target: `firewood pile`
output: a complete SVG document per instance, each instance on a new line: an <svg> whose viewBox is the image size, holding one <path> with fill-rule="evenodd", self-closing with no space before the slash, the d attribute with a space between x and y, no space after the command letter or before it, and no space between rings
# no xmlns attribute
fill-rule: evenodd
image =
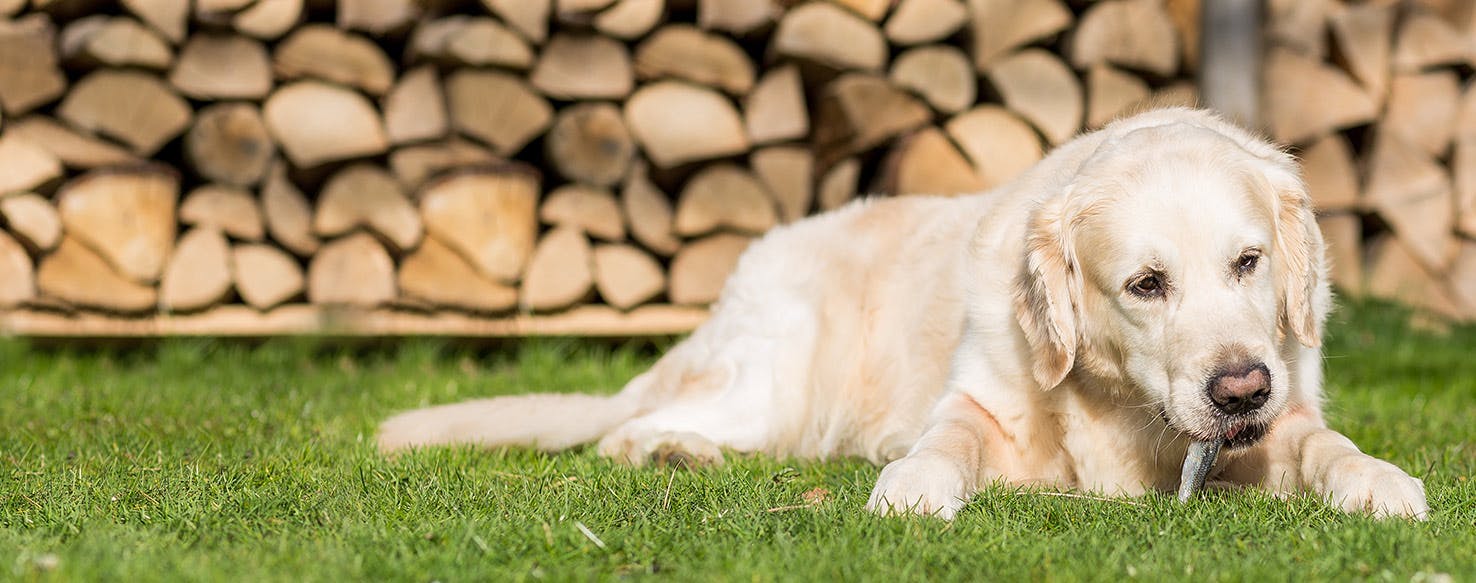
<svg viewBox="0 0 1476 583"><path fill-rule="evenodd" d="M112 332L169 333L159 322L187 322L194 333L272 332L261 323L288 317L299 331L320 311L353 309L421 332L457 334L482 322L519 322L500 333L579 332L581 320L602 332L678 331L696 322L749 242L769 229L845 204L858 194L970 193L1005 182L1072 135L1148 105L1195 104L1199 0L482 0L478 3L413 0L0 0L0 327L19 333L80 323L150 322ZM1393 296L1453 315L1476 313L1476 244L1459 237L1476 237L1476 98L1461 91L1476 59L1473 2L1430 0L1412 3L1279 0L1268 7L1265 118L1273 136L1301 148L1337 259L1339 282L1351 291Z"/></svg>

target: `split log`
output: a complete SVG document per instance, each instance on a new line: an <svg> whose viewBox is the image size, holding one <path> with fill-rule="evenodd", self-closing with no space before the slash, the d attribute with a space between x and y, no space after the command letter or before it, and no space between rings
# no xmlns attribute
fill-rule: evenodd
<svg viewBox="0 0 1476 583"><path fill-rule="evenodd" d="M503 282L517 282L533 249L537 230L536 206L539 196L539 179L531 172L511 165L500 168L460 171L432 181L421 190L420 209L427 233L449 246L485 275Z"/></svg>
<svg viewBox="0 0 1476 583"><path fill-rule="evenodd" d="M743 50L731 39L714 34L709 34L689 25L674 24L663 27L640 44L635 53L635 71L643 79L677 78L717 88L736 95L747 94L753 87L755 76L753 64Z"/></svg>
<svg viewBox="0 0 1476 583"><path fill-rule="evenodd" d="M1027 44L1056 34L1068 28L1072 22L1072 12L1059 0L968 0L971 16L971 28L975 69L981 72L987 71L997 59Z"/></svg>
<svg viewBox="0 0 1476 583"><path fill-rule="evenodd" d="M389 164L391 171L407 192L416 192L425 181L445 172L460 168L483 166L501 161L498 157L481 147L464 140L454 138L446 141L400 148L391 153L389 157Z"/></svg>
<svg viewBox="0 0 1476 583"><path fill-rule="evenodd" d="M1438 71L1429 73L1396 75L1391 83L1387 107L1379 126L1381 130L1394 134L1411 144L1419 147L1432 156L1443 158L1454 136L1461 91L1456 73L1449 71Z"/></svg>
<svg viewBox="0 0 1476 583"><path fill-rule="evenodd" d="M1071 61L1079 69L1086 69L1102 63L1111 63L1122 67L1147 71L1164 78L1177 72L1179 52L1173 23L1164 11L1160 0L1111 0L1096 3L1084 13L1073 34Z"/></svg>
<svg viewBox="0 0 1476 583"><path fill-rule="evenodd" d="M801 76L797 66L789 65L768 71L747 95L744 100L744 121L747 134L752 143L759 144L804 138L809 132L809 120Z"/></svg>
<svg viewBox="0 0 1476 583"><path fill-rule="evenodd" d="M1363 86L1375 101L1382 102L1388 87L1391 58L1391 48L1396 5L1371 2L1348 6L1329 17L1329 24L1340 62Z"/></svg>
<svg viewBox="0 0 1476 583"><path fill-rule="evenodd" d="M1445 168L1418 147L1394 135L1379 135L1368 158L1366 198L1392 227L1396 235L1421 262L1434 272L1442 272L1449 266L1453 251L1454 216L1452 210L1455 206L1450 182Z"/></svg>
<svg viewBox="0 0 1476 583"><path fill-rule="evenodd" d="M1165 0L1164 4L1170 19L1176 30L1184 66L1186 72L1197 72L1200 60L1201 29L1203 18L1203 13L1200 0Z"/></svg>
<svg viewBox="0 0 1476 583"><path fill-rule="evenodd" d="M921 101L882 78L865 74L852 73L843 75L827 86L818 111L814 137L822 157L842 156L866 151L892 138L929 123L933 113Z"/></svg>
<svg viewBox="0 0 1476 583"><path fill-rule="evenodd" d="M877 22L881 21L895 0L829 0L832 2L848 9L852 12L872 22Z"/></svg>
<svg viewBox="0 0 1476 583"><path fill-rule="evenodd" d="M725 97L712 90L672 81L658 81L637 90L625 104L624 113L627 125L639 144L658 167L667 168L684 163L737 154L748 150L749 144L737 111Z"/></svg>
<svg viewBox="0 0 1476 583"><path fill-rule="evenodd" d="M256 2L232 17L232 27L239 32L260 40L274 40L284 35L302 20L304 11L304 0L257 0ZM340 20L346 3L340 2Z"/></svg>
<svg viewBox="0 0 1476 583"><path fill-rule="evenodd" d="M0 217L4 218L9 230L28 248L38 253L54 249L61 239L62 229L60 218L56 210L48 200L34 193L21 193L0 198Z"/></svg>
<svg viewBox="0 0 1476 583"><path fill-rule="evenodd" d="M173 44L178 44L184 41L186 35L190 4L184 0L121 0L122 6L146 24L160 33Z"/></svg>
<svg viewBox="0 0 1476 583"><path fill-rule="evenodd" d="M311 25L298 28L276 47L273 62L273 70L280 79L291 80L313 78L360 88L373 95L382 95L389 90L395 79L396 69L377 44L363 37L326 25Z"/></svg>
<svg viewBox="0 0 1476 583"><path fill-rule="evenodd" d="M171 252L176 234L176 205L179 193L179 179L172 170L153 165L92 171L67 183L58 194L58 210L68 239L74 238L94 250L122 276L141 283L157 281Z"/></svg>
<svg viewBox="0 0 1476 583"><path fill-rule="evenodd" d="M539 216L542 222L558 227L563 226L575 228L593 237L609 241L623 241L626 235L624 222L617 202L613 194L602 188L571 184L557 188L549 194L540 207Z"/></svg>
<svg viewBox="0 0 1476 583"><path fill-rule="evenodd" d="M242 244L232 248L232 260L236 290L244 303L259 310L268 310L299 296L304 292L304 277L301 268L295 259L275 246L260 244Z"/></svg>
<svg viewBox="0 0 1476 583"><path fill-rule="evenodd" d="M406 72L386 96L383 103L386 135L391 143L395 145L444 138L450 129L445 99L438 74L433 66L422 66Z"/></svg>
<svg viewBox="0 0 1476 583"><path fill-rule="evenodd" d="M299 256L310 256L318 250L321 241L311 232L312 212L307 199L287 177L285 163L277 162L269 173L262 190L262 207L266 228L273 239Z"/></svg>
<svg viewBox="0 0 1476 583"><path fill-rule="evenodd" d="M263 109L267 127L293 165L300 168L311 168L327 162L380 154L388 148L388 141L378 114L371 103L361 95L345 88L316 81L299 81L276 90L266 101Z"/></svg>
<svg viewBox="0 0 1476 583"><path fill-rule="evenodd" d="M673 212L667 195L659 190L648 178L648 172L644 164L636 164L627 177L621 193L621 207L629 223L632 237L648 249L662 256L671 256L680 248L681 242L675 235L673 228L674 223Z"/></svg>
<svg viewBox="0 0 1476 583"><path fill-rule="evenodd" d="M1322 60L1327 55L1326 38L1326 24L1332 9L1332 0L1269 0L1266 4L1266 35L1274 45L1315 60Z"/></svg>
<svg viewBox="0 0 1476 583"><path fill-rule="evenodd" d="M1280 49L1271 49L1267 57L1262 102L1275 105L1265 108L1269 126L1275 140L1284 143L1298 143L1329 133L1333 130L1362 124L1373 120L1378 114L1377 104L1346 75L1313 59Z"/></svg>
<svg viewBox="0 0 1476 583"><path fill-rule="evenodd" d="M1138 77L1104 64L1092 66L1087 77L1087 127L1093 129L1098 128L1121 116L1133 106L1147 99L1150 94L1149 86Z"/></svg>
<svg viewBox="0 0 1476 583"><path fill-rule="evenodd" d="M55 41L55 30L49 18L43 15L33 14L14 21L0 20L0 107L8 115L21 115L53 101L66 91L67 81L58 66L53 48Z"/></svg>
<svg viewBox="0 0 1476 583"><path fill-rule="evenodd" d="M36 285L31 258L23 247L3 231L0 231L0 309L12 309L34 299L36 295Z"/></svg>
<svg viewBox="0 0 1476 583"><path fill-rule="evenodd" d="M480 313L504 312L516 307L518 292L516 288L490 279L478 272L462 257L432 236L426 239L421 246L403 260L398 276L399 287L406 297L434 305Z"/></svg>
<svg viewBox="0 0 1476 583"><path fill-rule="evenodd" d="M1356 215L1341 214L1318 217L1317 222L1328 248L1327 257L1330 263L1331 279L1341 294L1357 297L1363 293L1363 271L1361 218Z"/></svg>
<svg viewBox="0 0 1476 583"><path fill-rule="evenodd" d="M576 182L605 187L617 184L625 175L635 155L635 144L618 108L609 103L580 103L561 110L545 140L549 160L562 176Z"/></svg>
<svg viewBox="0 0 1476 583"><path fill-rule="evenodd" d="M35 190L59 180L63 175L62 163L48 151L32 142L27 138L7 133L0 135L0 196L11 193Z"/></svg>
<svg viewBox="0 0 1476 583"><path fill-rule="evenodd" d="M773 0L697 0L697 23L703 29L722 31L742 35L756 30L772 22L782 11L779 5Z"/></svg>
<svg viewBox="0 0 1476 583"><path fill-rule="evenodd" d="M173 53L168 43L159 34L130 18L96 15L73 21L62 31L59 48L62 58L70 63L86 67L136 67L159 70L168 69L173 60Z"/></svg>
<svg viewBox="0 0 1476 583"><path fill-rule="evenodd" d="M967 56L959 49L944 44L911 49L898 56L893 64L889 77L893 83L920 95L936 110L946 113L958 113L975 103L978 82Z"/></svg>
<svg viewBox="0 0 1476 583"><path fill-rule="evenodd" d="M857 70L879 72L885 67L888 54L886 43L881 33L874 24L829 2L812 2L802 4L787 11L780 21L771 41L771 49L783 56L804 60L840 70Z"/></svg>
<svg viewBox="0 0 1476 583"><path fill-rule="evenodd" d="M186 129L191 121L192 111L188 104L155 77L142 72L123 70L98 70L84 78L67 94L56 114L76 127L116 139L126 144L139 156L151 156Z"/></svg>
<svg viewBox="0 0 1476 583"><path fill-rule="evenodd" d="M176 64L169 77L170 83L188 96L198 99L259 99L266 96L272 89L272 69L266 48L258 41L244 36L202 33L192 35L179 54Z"/></svg>
<svg viewBox="0 0 1476 583"><path fill-rule="evenodd" d="M386 35L407 29L421 17L423 4L412 0L338 0L335 23L339 29L360 30L372 35Z"/></svg>
<svg viewBox="0 0 1476 583"><path fill-rule="evenodd" d="M251 4L253 0L193 0L194 17L197 21L207 24L216 24L228 20L230 15L238 12Z"/></svg>
<svg viewBox="0 0 1476 583"><path fill-rule="evenodd" d="M615 2L615 0L555 0L555 14L563 21L569 23L578 23L588 21L588 16L605 9Z"/></svg>
<svg viewBox="0 0 1476 583"><path fill-rule="evenodd" d="M397 295L393 260L383 246L370 235L360 232L325 243L313 257L308 268L307 296L311 303L329 305L347 305L359 307L374 307L393 301Z"/></svg>
<svg viewBox="0 0 1476 583"><path fill-rule="evenodd" d="M896 142L883 165L883 190L895 195L926 194L956 195L974 193L983 189L983 182L969 162L939 129L930 126Z"/></svg>
<svg viewBox="0 0 1476 583"><path fill-rule="evenodd" d="M180 223L217 230L236 239L251 241L261 241L265 235L264 222L254 197L250 192L234 187L219 185L207 185L196 189L186 196L179 210Z"/></svg>
<svg viewBox="0 0 1476 583"><path fill-rule="evenodd" d="M160 308L170 312L182 312L195 311L213 306L225 298L232 288L232 273L230 247L225 237L219 230L209 227L199 227L184 233L180 238L162 276L159 293Z"/></svg>
<svg viewBox="0 0 1476 583"><path fill-rule="evenodd" d="M750 164L758 178L772 195L777 205L779 222L787 224L804 218L810 212L814 196L814 158L807 148L790 146L774 146L754 151L750 157Z"/></svg>
<svg viewBox="0 0 1476 583"><path fill-rule="evenodd" d="M1332 134L1319 140L1305 150L1301 156L1304 179L1317 211L1337 211L1358 210L1361 206L1357 169L1354 165L1352 150L1346 138L1338 134Z"/></svg>
<svg viewBox="0 0 1476 583"><path fill-rule="evenodd" d="M968 10L960 0L901 0L884 26L884 32L888 40L897 45L906 46L929 43L940 41L954 34L968 21Z"/></svg>
<svg viewBox="0 0 1476 583"><path fill-rule="evenodd" d="M425 234L419 216L394 177L385 170L372 164L355 164L335 174L325 185L319 197L313 223L313 233L325 238L337 236L361 228L377 235L401 252L415 248Z"/></svg>
<svg viewBox="0 0 1476 583"><path fill-rule="evenodd" d="M551 106L517 77L500 72L464 69L451 74L446 87L451 120L457 130L490 145L497 154L514 155L548 127L553 115Z"/></svg>
<svg viewBox="0 0 1476 583"><path fill-rule="evenodd" d="M518 69L525 69L531 66L534 60L533 51L519 35L494 19L482 17L453 16L422 22L415 30L408 49L414 58L428 58L445 63L470 66L497 66Z"/></svg>
<svg viewBox="0 0 1476 583"><path fill-rule="evenodd" d="M483 5L502 20L510 25L532 43L541 44L546 39L552 0L482 0Z"/></svg>
<svg viewBox="0 0 1476 583"><path fill-rule="evenodd" d="M777 224L777 214L773 199L761 182L751 173L735 165L724 163L705 167L689 180L678 201L674 226L676 234L687 237L701 235L725 228L744 233L761 234Z"/></svg>
<svg viewBox="0 0 1476 583"><path fill-rule="evenodd" d="M207 180L243 187L255 186L263 179L276 153L274 144L259 110L254 105L245 103L223 103L209 106L199 111L195 122L186 135L184 143L186 156L192 168Z"/></svg>
<svg viewBox="0 0 1476 583"><path fill-rule="evenodd" d="M6 136L22 138L49 152L67 167L77 169L89 169L102 166L116 166L136 163L141 160L125 149L110 142L82 134L48 117L37 115L32 115L21 119L9 121L5 127Z"/></svg>
<svg viewBox="0 0 1476 583"><path fill-rule="evenodd" d="M673 304L684 305L704 305L713 303L718 299L728 277L736 266L740 257L752 240L748 237L726 233L720 233L694 241L683 247L673 259L670 267L668 296Z"/></svg>
<svg viewBox="0 0 1476 583"><path fill-rule="evenodd" d="M1389 237L1383 239L1372 251L1368 271L1366 292L1373 296L1402 302L1424 310L1430 311L1449 317L1460 317L1463 311L1442 280L1428 269L1408 247L1398 238Z"/></svg>
<svg viewBox="0 0 1476 583"><path fill-rule="evenodd" d="M847 158L832 166L824 175L819 183L817 196L820 210L827 211L841 207L855 198L858 193L861 165L859 160L855 158Z"/></svg>
<svg viewBox="0 0 1476 583"><path fill-rule="evenodd" d="M633 40L645 35L657 25L665 14L665 0L619 0L619 2L597 15L593 20L593 28L605 35L628 41Z"/></svg>
<svg viewBox="0 0 1476 583"><path fill-rule="evenodd" d="M592 251L585 235L577 229L569 227L556 227L541 238L528 264L527 272L520 286L519 303L525 310L538 311L548 311L566 308L588 297L593 287L593 269Z"/></svg>
<svg viewBox="0 0 1476 583"><path fill-rule="evenodd" d="M596 290L605 303L621 310L628 310L659 296L665 288L665 275L660 264L647 253L633 246L621 244L608 244L595 247L593 254L593 273Z"/></svg>
<svg viewBox="0 0 1476 583"><path fill-rule="evenodd" d="M1472 56L1472 41L1454 29L1449 23L1434 14L1416 10L1406 15L1399 28L1392 60L1395 70L1402 72L1416 72L1439 65L1450 65L1468 62Z"/></svg>
<svg viewBox="0 0 1476 583"><path fill-rule="evenodd" d="M1033 124L1052 145L1064 143L1080 130L1084 114L1082 91L1075 76L1066 65L1049 52L1037 49L1029 49L995 61L987 71L987 75L1007 106Z"/></svg>
<svg viewBox="0 0 1476 583"><path fill-rule="evenodd" d="M630 57L625 45L615 40L599 36L579 36L567 34L559 34L554 36L544 48L538 61L529 77L531 84L547 96L563 99L620 99L630 94L634 84L634 78Z"/></svg>
<svg viewBox="0 0 1476 583"><path fill-rule="evenodd" d="M156 306L157 294L154 288L119 275L105 259L71 235L64 237L57 250L41 259L36 275L36 284L41 294L76 306L128 313L150 312Z"/></svg>

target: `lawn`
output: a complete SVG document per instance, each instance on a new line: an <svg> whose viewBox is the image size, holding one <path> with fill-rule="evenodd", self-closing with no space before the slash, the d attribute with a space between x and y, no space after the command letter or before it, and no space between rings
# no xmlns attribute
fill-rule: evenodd
<svg viewBox="0 0 1476 583"><path fill-rule="evenodd" d="M422 341L345 347L301 341L239 342L172 341L132 348L48 348L0 341L0 578L143 580L551 580L668 577L681 580L1118 579L1270 580L1307 579L1476 580L1476 327L1439 334L1409 329L1395 308L1366 306L1343 310L1331 330L1327 349L1330 421L1371 453L1388 459L1425 479L1433 510L1429 523L1383 522L1339 514L1310 499L1278 500L1252 492L1212 493L1183 507L1168 496L1102 501L999 489L982 493L952 524L930 519L878 519L861 509L878 470L860 461L815 462L734 456L717 470L632 469L611 464L586 449L559 455L517 450L446 449L386 459L371 445L375 423L394 411L415 406L525 391L612 391L652 361L665 342L616 345L569 341L538 341L492 347Z"/></svg>

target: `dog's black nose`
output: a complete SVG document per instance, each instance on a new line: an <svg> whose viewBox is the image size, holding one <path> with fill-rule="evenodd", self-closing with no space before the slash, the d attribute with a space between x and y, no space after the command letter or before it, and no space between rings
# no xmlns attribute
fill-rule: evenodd
<svg viewBox="0 0 1476 583"><path fill-rule="evenodd" d="M1228 367L1217 372L1209 381L1208 392L1210 399L1217 409L1227 414L1238 414L1253 411L1263 406L1270 396L1270 372L1263 363L1255 362L1240 366Z"/></svg>

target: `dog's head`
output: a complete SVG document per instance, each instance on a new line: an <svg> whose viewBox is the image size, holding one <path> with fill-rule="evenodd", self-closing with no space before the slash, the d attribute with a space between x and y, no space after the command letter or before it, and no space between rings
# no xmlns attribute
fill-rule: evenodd
<svg viewBox="0 0 1476 583"><path fill-rule="evenodd" d="M1177 123L1128 131L1107 139L1085 163L1064 194L1044 200L1031 216L1017 298L1019 320L1032 352L1033 374L1043 388L1054 388L1074 371L1105 386L1121 387L1160 407L1169 425L1197 439L1227 438L1232 446L1253 443L1286 407L1290 391L1287 359L1298 343L1311 347L1319 345L1327 294L1323 243L1293 157L1235 128Z"/></svg>

